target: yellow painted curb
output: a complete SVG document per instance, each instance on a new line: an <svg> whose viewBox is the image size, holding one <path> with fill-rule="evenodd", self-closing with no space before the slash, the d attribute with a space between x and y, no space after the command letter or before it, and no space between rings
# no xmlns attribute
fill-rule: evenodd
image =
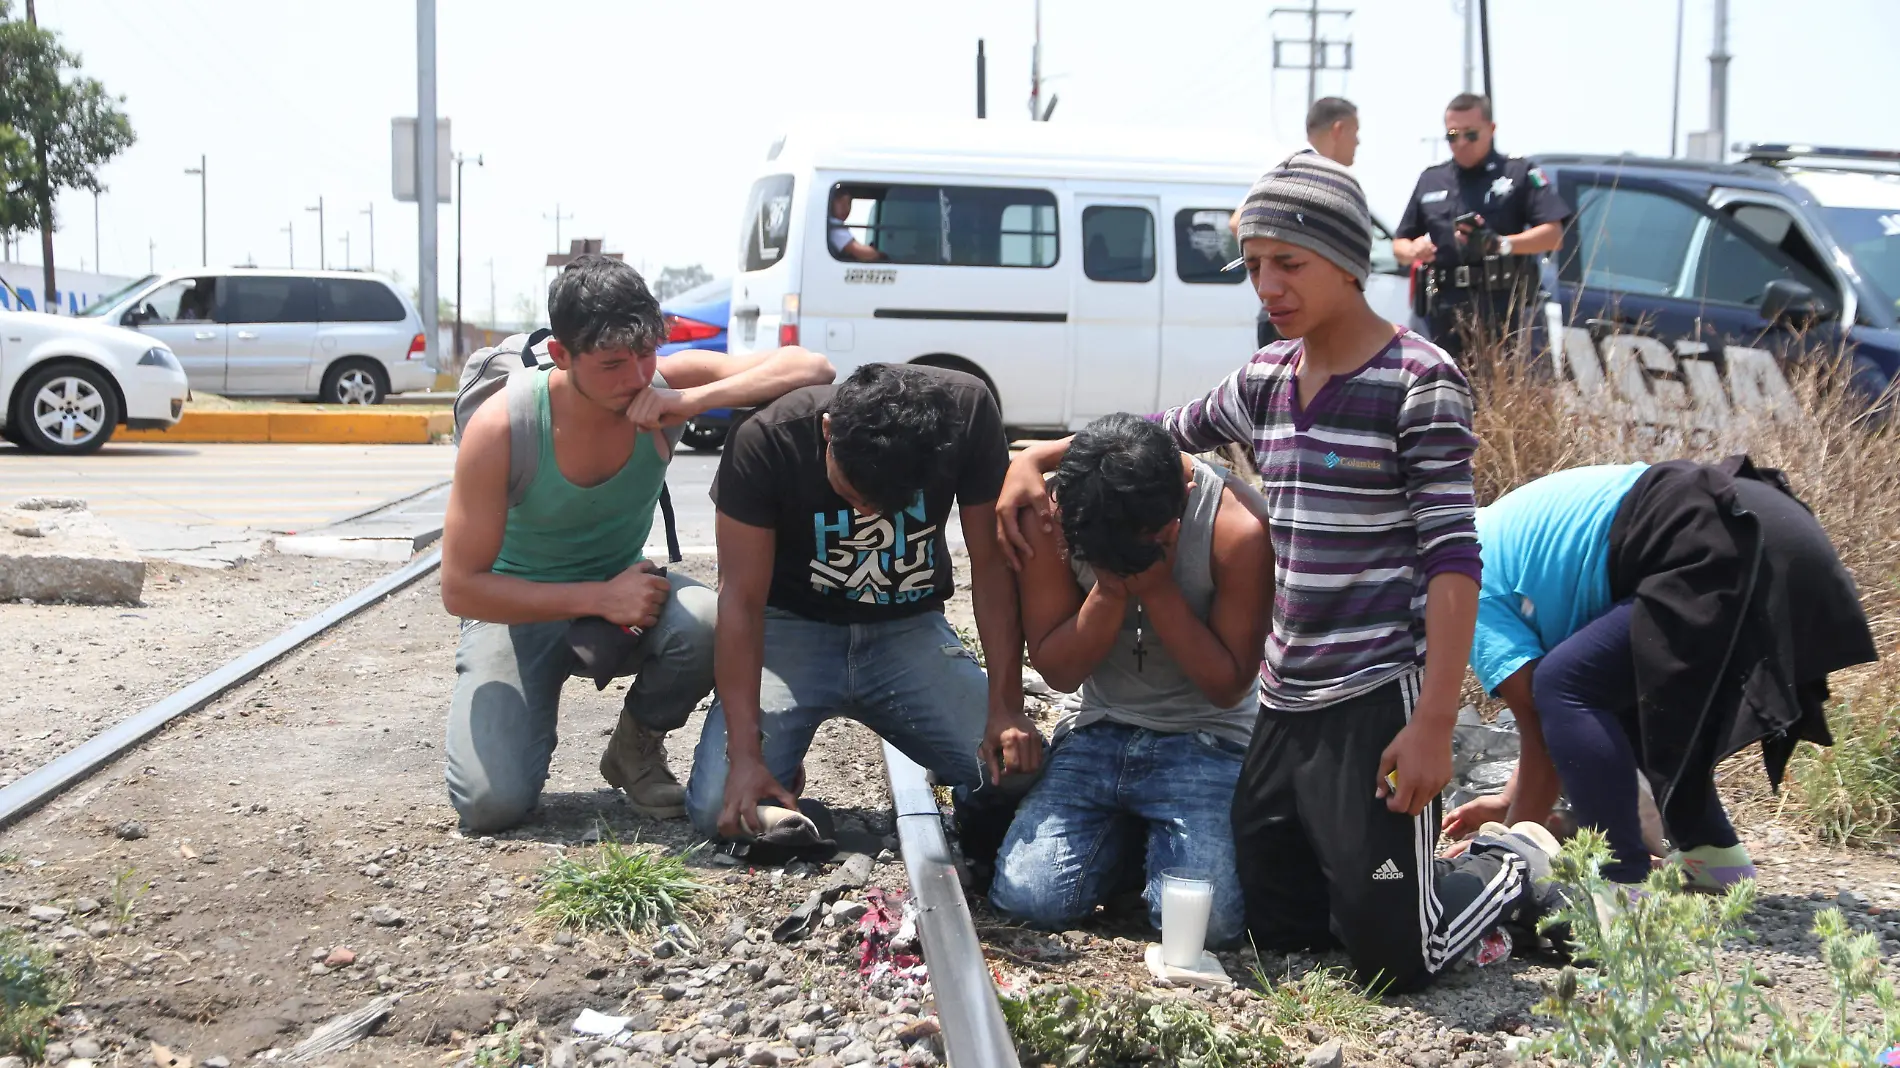
<svg viewBox="0 0 1900 1068"><path fill-rule="evenodd" d="M445 413L382 411L346 412L245 411L190 410L172 429L161 431L121 429L113 438L118 441L190 443L327 443L426 444L452 430L452 415Z"/></svg>

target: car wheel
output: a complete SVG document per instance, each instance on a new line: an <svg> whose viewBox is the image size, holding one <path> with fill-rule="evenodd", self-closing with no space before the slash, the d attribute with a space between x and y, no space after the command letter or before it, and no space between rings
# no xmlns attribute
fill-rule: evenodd
<svg viewBox="0 0 1900 1068"><path fill-rule="evenodd" d="M111 438L120 420L119 402L109 378L99 369L79 364L62 364L42 368L29 375L18 397L11 427L17 428L22 447L39 452L63 455L86 454L97 450Z"/></svg>
<svg viewBox="0 0 1900 1068"><path fill-rule="evenodd" d="M696 451L709 452L717 451L722 447L728 436L728 428L724 426L703 427L692 421L688 421L682 431L681 442Z"/></svg>
<svg viewBox="0 0 1900 1068"><path fill-rule="evenodd" d="M24 436L20 433L17 422L10 422L4 427L0 427L0 438L18 447L25 448Z"/></svg>
<svg viewBox="0 0 1900 1068"><path fill-rule="evenodd" d="M341 361L328 370L323 381L320 400L325 403L357 405L370 405L381 404L389 391L386 375L381 368L365 360Z"/></svg>

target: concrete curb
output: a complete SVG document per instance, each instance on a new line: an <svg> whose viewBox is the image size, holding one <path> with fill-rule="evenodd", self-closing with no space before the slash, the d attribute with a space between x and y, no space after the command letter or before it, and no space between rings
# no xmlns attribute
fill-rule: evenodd
<svg viewBox="0 0 1900 1068"><path fill-rule="evenodd" d="M370 410L361 412L253 411L217 411L188 410L179 423L165 431L121 429L114 437L114 441L192 443L259 443L426 444L453 431L453 414Z"/></svg>

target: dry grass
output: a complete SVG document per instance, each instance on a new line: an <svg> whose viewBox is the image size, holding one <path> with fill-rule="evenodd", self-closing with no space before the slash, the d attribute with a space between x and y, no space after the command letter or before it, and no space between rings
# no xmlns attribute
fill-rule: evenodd
<svg viewBox="0 0 1900 1068"><path fill-rule="evenodd" d="M1711 461L1745 451L1758 466L1780 468L1823 525L1856 581L1879 648L1889 652L1900 639L1900 427L1876 425L1824 352L1790 367L1791 406L1752 418L1736 416L1718 426L1689 414L1661 424L1633 425L1626 408L1611 398L1582 396L1574 388L1553 383L1545 361L1532 364L1493 351L1468 355L1466 367L1477 397L1474 426L1482 442L1473 464L1477 495L1481 505L1541 475L1575 466L1682 458ZM1823 837L1835 841L1880 840L1900 827L1900 670L1881 663L1835 674L1832 718L1837 745L1829 751L1803 745L1790 769L1789 788L1779 800L1770 799L1753 750L1736 757L1722 778L1744 808L1798 817Z"/></svg>

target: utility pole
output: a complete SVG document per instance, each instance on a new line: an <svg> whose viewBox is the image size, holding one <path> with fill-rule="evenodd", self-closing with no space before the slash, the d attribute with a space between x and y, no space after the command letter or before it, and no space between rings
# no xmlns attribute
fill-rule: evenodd
<svg viewBox="0 0 1900 1068"><path fill-rule="evenodd" d="M1677 0L1676 27L1672 87L1670 141L1669 157L1674 159L1677 155L1679 142L1678 138L1681 95L1682 58L1684 25L1685 0Z"/></svg>
<svg viewBox="0 0 1900 1068"><path fill-rule="evenodd" d="M205 266L209 266L208 245L208 184L206 158L202 153L199 167L185 169L184 174L200 176L201 181L201 260Z"/></svg>
<svg viewBox="0 0 1900 1068"><path fill-rule="evenodd" d="M345 270L352 270L351 249L351 234L346 230L341 236L339 240L345 246Z"/></svg>
<svg viewBox="0 0 1900 1068"><path fill-rule="evenodd" d="M1479 8L1479 25L1484 95L1491 105L1493 116L1495 120L1496 106L1492 78L1488 12L1488 0L1478 0Z"/></svg>
<svg viewBox="0 0 1900 1068"><path fill-rule="evenodd" d="M319 239L320 269L327 269L327 256L325 238L324 197L319 197L316 205L308 207L304 210L316 213L319 221Z"/></svg>
<svg viewBox="0 0 1900 1068"><path fill-rule="evenodd" d="M980 119L986 118L986 72L985 41L980 38L978 42L976 65L976 116Z"/></svg>
<svg viewBox="0 0 1900 1068"><path fill-rule="evenodd" d="M1709 130L1711 137L1712 159L1718 161L1725 159L1727 151L1727 99L1728 65L1731 57L1727 50L1728 18L1728 0L1714 0L1714 38L1710 57L1710 109Z"/></svg>
<svg viewBox="0 0 1900 1068"><path fill-rule="evenodd" d="M94 270L104 273L101 261L100 250L101 245L100 238L99 207L99 192L96 188L93 192L94 203L95 249Z"/></svg>
<svg viewBox="0 0 1900 1068"><path fill-rule="evenodd" d="M459 153L454 156L456 167L456 247L455 328L453 346L454 355L458 366L465 354L463 335L463 200L464 196L463 167L469 157ZM483 157L479 154L473 158L479 168L484 165Z"/></svg>
<svg viewBox="0 0 1900 1068"><path fill-rule="evenodd" d="M42 137L35 137L35 144L39 181L35 192L39 193L36 216L41 239L42 265L45 302L49 311L57 312L56 274L53 243L52 191L46 184L46 176L49 172L47 148ZM35 0L25 0L25 10L28 26L37 28L37 21Z"/></svg>
<svg viewBox="0 0 1900 1068"><path fill-rule="evenodd" d="M488 311L488 325L491 330L497 325L496 292L494 270L494 261L491 257L486 264L488 269L490 296Z"/></svg>
<svg viewBox="0 0 1900 1068"><path fill-rule="evenodd" d="M368 216L369 238L369 270L373 273L375 269L374 212L374 205L371 201L361 213Z"/></svg>
<svg viewBox="0 0 1900 1068"><path fill-rule="evenodd" d="M1293 16L1306 20L1305 32L1299 37L1288 38L1274 37L1272 69L1293 69L1307 71L1307 107L1309 111L1318 96L1317 73L1322 69L1348 71L1352 69L1352 43L1350 39L1327 39L1320 31L1320 17L1327 16L1349 19L1352 12L1347 9L1322 9L1317 0L1309 0L1308 6L1297 8L1278 8L1270 10L1269 19L1282 16ZM1287 61L1284 48L1289 43L1305 49L1305 61L1300 63ZM1334 46L1341 46L1340 63L1329 62L1328 52Z"/></svg>
<svg viewBox="0 0 1900 1068"><path fill-rule="evenodd" d="M554 232L555 242L554 251L557 255L562 251L560 237L562 220L572 220L573 214L562 215L558 201L553 215L542 214L544 220L552 220L554 224Z"/></svg>
<svg viewBox="0 0 1900 1068"><path fill-rule="evenodd" d="M289 269L294 269L295 265L294 258L294 219L284 227L279 230L287 235L287 244L289 256L288 265Z"/></svg>
<svg viewBox="0 0 1900 1068"><path fill-rule="evenodd" d="M155 239L148 239L148 274L155 273L155 252L156 244Z"/></svg>
<svg viewBox="0 0 1900 1068"><path fill-rule="evenodd" d="M1032 47L1031 91L1029 101L1029 110L1032 121L1042 121L1042 114L1040 105L1041 85L1040 49L1041 45L1041 0L1034 0L1034 41Z"/></svg>
<svg viewBox="0 0 1900 1068"><path fill-rule="evenodd" d="M1474 55L1473 40L1475 32L1476 0L1463 0L1463 36L1462 40L1463 66L1462 93L1472 93L1474 86Z"/></svg>
<svg viewBox="0 0 1900 1068"><path fill-rule="evenodd" d="M436 0L416 0L418 104L417 109L417 188L420 222L419 231L418 290L422 311L428 366L440 371L438 278L437 273L439 198L437 165L436 22Z"/></svg>

